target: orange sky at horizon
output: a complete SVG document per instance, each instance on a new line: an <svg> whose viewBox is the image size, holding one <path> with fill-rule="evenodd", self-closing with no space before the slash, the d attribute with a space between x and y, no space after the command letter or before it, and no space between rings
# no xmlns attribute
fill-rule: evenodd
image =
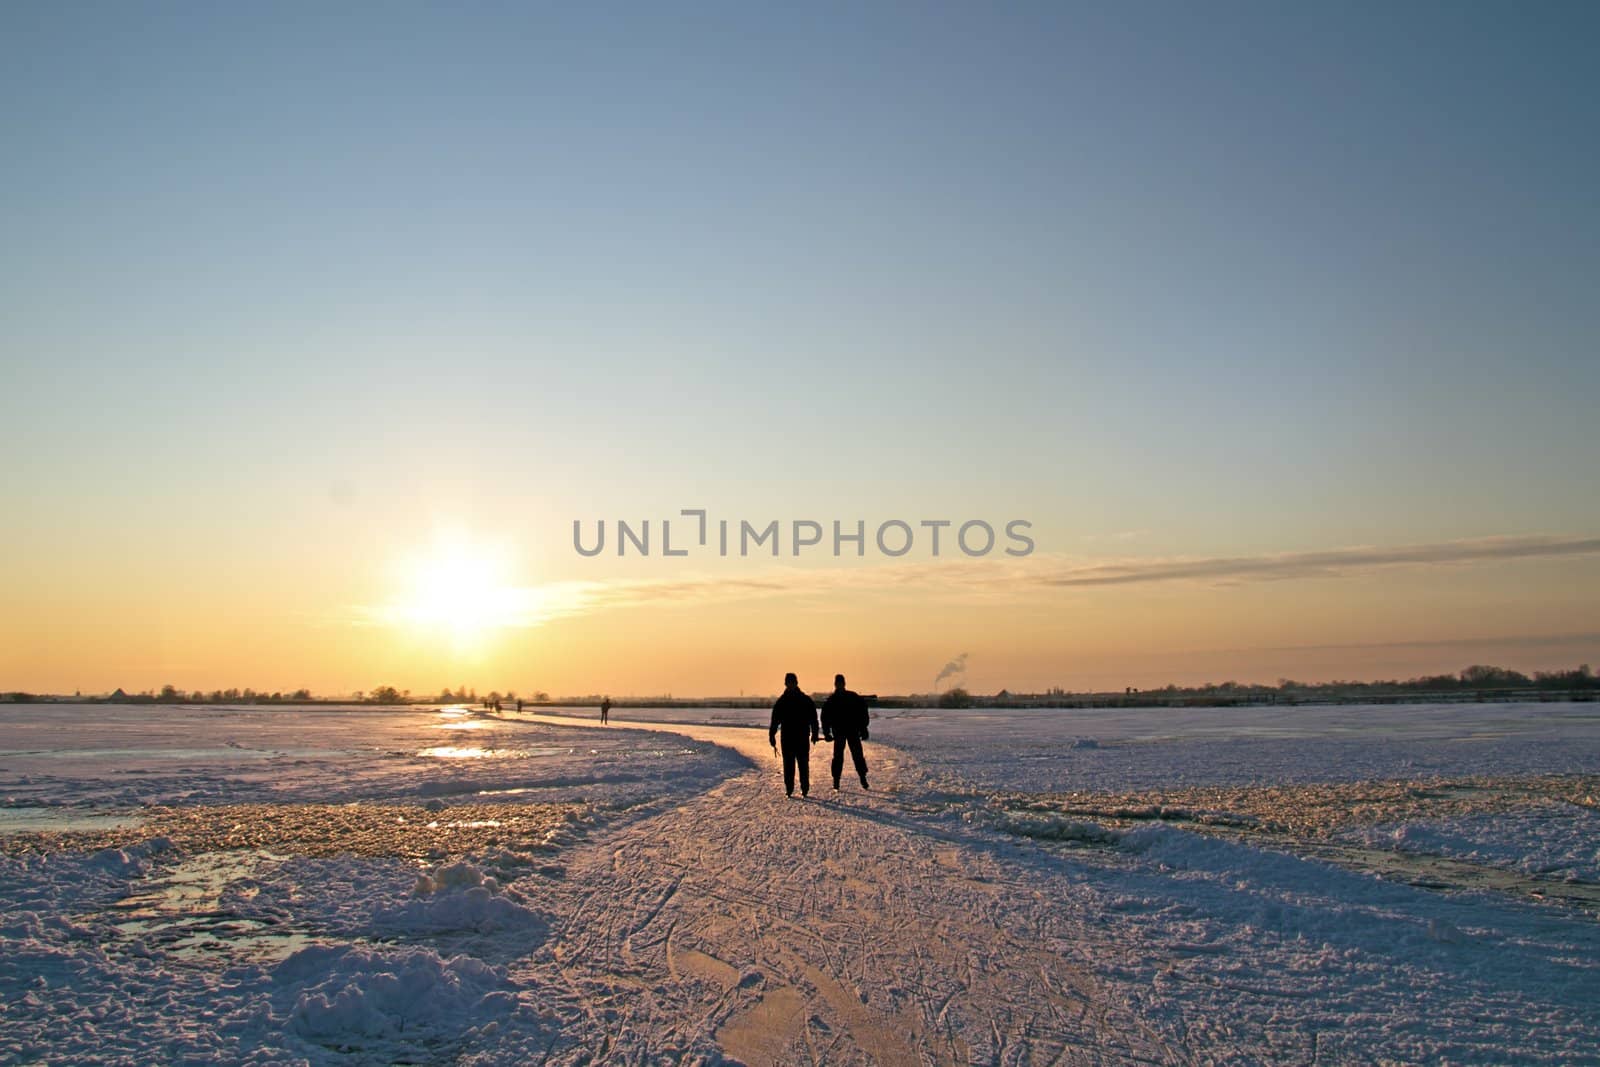
<svg viewBox="0 0 1600 1067"><path fill-rule="evenodd" d="M92 567L67 584L40 573L12 585L28 608L0 617L0 690L60 693L155 690L168 683L187 691L234 687L340 695L388 684L421 695L457 687L558 695L717 696L773 692L788 669L819 690L840 670L865 692L928 692L941 666L962 651L970 655L962 683L975 691L1112 690L1205 682L1406 678L1487 662L1526 671L1569 668L1600 657L1600 609L1582 591L1600 579L1600 559L1590 553L1448 564L1351 566L1333 576L1181 578L1062 588L1048 582L1114 568L1170 567L1128 556L1071 558L1045 553L1023 560L812 561L804 564L728 560L688 573L606 565L594 577L529 584L515 562L446 565L448 580L478 586L462 604L416 604L415 572L439 576L438 547L425 541L381 561L320 574L265 565L248 574L191 562L183 585L164 587L156 570L142 583L109 584L110 575L136 572L117 559L102 561L107 579L95 582ZM491 542L468 539L456 555L492 561ZM751 579L775 580L789 590L748 592Z"/></svg>

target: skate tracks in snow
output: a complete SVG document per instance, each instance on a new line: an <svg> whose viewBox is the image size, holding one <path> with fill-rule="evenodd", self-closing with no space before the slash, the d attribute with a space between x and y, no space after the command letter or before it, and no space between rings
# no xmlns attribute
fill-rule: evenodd
<svg viewBox="0 0 1600 1067"><path fill-rule="evenodd" d="M518 974L589 1018L587 1055L610 1062L740 1061L747 1064L1173 1063L1188 1062L1040 930L1036 917L1053 906L1028 872L919 818L910 781L917 771L904 754L871 744L873 792L863 792L847 768L842 792L833 792L827 766L831 745L813 750L811 799L784 797L779 766L761 730L661 723L626 724L728 746L753 766L699 797L573 851L549 943ZM526 716L544 722L592 727L594 722L554 716ZM552 1050L552 1061L569 1060L574 1049Z"/></svg>

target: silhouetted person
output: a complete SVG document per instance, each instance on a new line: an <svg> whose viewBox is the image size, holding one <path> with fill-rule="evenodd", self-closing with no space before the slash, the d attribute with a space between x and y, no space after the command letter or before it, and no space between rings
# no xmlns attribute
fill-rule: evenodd
<svg viewBox="0 0 1600 1067"><path fill-rule="evenodd" d="M612 705L608 696L604 697L600 706L600 720L603 724L607 724L609 719L609 712Z"/></svg>
<svg viewBox="0 0 1600 1067"><path fill-rule="evenodd" d="M777 750L776 740L781 731L784 778L786 795L793 796L796 767L798 768L802 796L809 796L809 756L811 744L818 740L819 730L816 707L811 697L798 689L797 676L792 672L785 675L785 689L773 706L768 742Z"/></svg>
<svg viewBox="0 0 1600 1067"><path fill-rule="evenodd" d="M831 767L834 790L839 790L845 751L848 746L857 773L864 789L869 789L867 774L868 770L862 747L862 741L868 738L869 711L866 702L860 695L846 688L845 677L841 674L835 676L835 690L825 701L821 711L821 727L825 738L834 742L834 751Z"/></svg>

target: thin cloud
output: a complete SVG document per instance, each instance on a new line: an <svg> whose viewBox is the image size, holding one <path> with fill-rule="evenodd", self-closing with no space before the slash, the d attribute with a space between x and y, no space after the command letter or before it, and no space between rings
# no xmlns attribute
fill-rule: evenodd
<svg viewBox="0 0 1600 1067"><path fill-rule="evenodd" d="M1150 536L1152 531L1145 528L1140 528L1100 534L1088 534L1082 535L1082 540L1089 543L1106 542L1126 542Z"/></svg>
<svg viewBox="0 0 1600 1067"><path fill-rule="evenodd" d="M834 593L943 594L969 598L1007 598L1053 590L1164 583L1237 584L1251 582L1344 578L1383 569L1473 565L1534 559L1600 555L1600 538L1522 536L1475 539L1384 548L1364 546L1309 552L1230 557L1127 559L1110 562L1076 563L1042 554L1024 559L942 559L863 566L775 569L740 577L701 575L656 580L568 581L505 590L504 610L497 625L530 628L561 618L614 608L661 604L700 604L776 596L815 597L825 603L838 601ZM409 621L394 605L354 608L346 620L366 625L395 625Z"/></svg>
<svg viewBox="0 0 1600 1067"><path fill-rule="evenodd" d="M823 593L836 589L926 590L939 587L976 593L1172 582L1243 582L1346 577L1386 568L1457 566L1535 559L1600 555L1600 539L1534 535L1475 539L1391 547L1362 546L1309 552L1235 557L1161 558L1075 564L1057 558L1037 557L1027 560L928 560L871 567L796 571L745 578L702 577L668 582L633 582L610 586L603 596L627 601L726 598L783 593Z"/></svg>
<svg viewBox="0 0 1600 1067"><path fill-rule="evenodd" d="M1180 581L1263 581L1341 577L1382 568L1451 565L1600 554L1600 538L1575 538L1528 536L1475 539L1385 548L1366 546L1322 551L1251 556L1138 560L1071 568L1038 578L1041 585L1060 587L1088 587Z"/></svg>
<svg viewBox="0 0 1600 1067"><path fill-rule="evenodd" d="M1227 654L1245 652L1288 653L1416 649L1420 650L1511 647L1535 649L1586 645L1600 645L1600 633L1590 632L1560 634L1516 635L1493 637L1480 636L1448 639L1347 643L1337 643L1202 650L1199 654Z"/></svg>

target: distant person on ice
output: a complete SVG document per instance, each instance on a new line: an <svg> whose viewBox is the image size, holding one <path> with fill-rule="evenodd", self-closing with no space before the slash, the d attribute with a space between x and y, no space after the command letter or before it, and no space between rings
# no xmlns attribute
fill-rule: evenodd
<svg viewBox="0 0 1600 1067"><path fill-rule="evenodd" d="M785 689L773 706L769 735L769 742L776 752L778 736L781 730L784 778L786 795L793 796L797 765L802 797L809 795L809 756L811 744L818 740L819 730L816 707L811 697L798 688L797 676L792 672L785 675Z"/></svg>
<svg viewBox="0 0 1600 1067"><path fill-rule="evenodd" d="M600 720L602 724L607 724L609 719L609 712L612 705L609 696L604 697L600 706Z"/></svg>
<svg viewBox="0 0 1600 1067"><path fill-rule="evenodd" d="M831 767L834 791L839 790L845 752L847 745L863 789L870 789L867 776L868 770L862 747L862 741L868 738L869 713L866 701L858 694L846 688L846 679L841 673L835 676L835 690L823 704L820 720L824 738L835 743Z"/></svg>

